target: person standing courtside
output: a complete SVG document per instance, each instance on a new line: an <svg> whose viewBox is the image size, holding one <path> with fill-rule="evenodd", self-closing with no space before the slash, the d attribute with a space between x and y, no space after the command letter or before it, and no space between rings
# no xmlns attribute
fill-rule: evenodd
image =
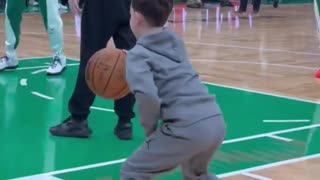
<svg viewBox="0 0 320 180"><path fill-rule="evenodd" d="M261 4L261 0L252 0L253 9L253 13L255 14L259 13ZM247 11L247 8L248 0L240 0L240 6L238 12L239 13L243 13ZM278 7L279 0L273 0L273 7L276 8Z"/></svg>
<svg viewBox="0 0 320 180"><path fill-rule="evenodd" d="M247 11L247 8L248 0L240 0L240 6L238 12L239 13L243 13ZM256 14L259 12L261 3L261 0L252 0L253 8L253 13Z"/></svg>
<svg viewBox="0 0 320 180"><path fill-rule="evenodd" d="M107 43L113 37L116 48L129 50L135 45L136 40L130 28L130 0L69 0L69 5L73 12L74 13L82 16L81 33L80 65L76 85L72 96L69 102L69 110L72 115L60 124L51 128L50 129L51 134L57 136L88 138L91 133L87 119L90 112L90 108L94 101L95 95L88 87L85 80L85 69L88 61L93 54L99 50L106 47ZM135 115L133 111L135 100L134 96L130 93L125 97L114 102L115 111L118 116L118 122L114 130L115 136L116 134L120 140L128 140L132 139L132 127L131 120Z"/></svg>
<svg viewBox="0 0 320 180"><path fill-rule="evenodd" d="M53 51L53 61L47 70L47 75L59 75L65 70L66 66L66 58L64 54L63 31L63 23L61 17L59 13L59 4L57 0L39 0L40 8L46 30L49 36L50 41L50 45ZM7 0L5 8L5 50L6 52L4 56L0 58L0 71L8 69L16 69L18 66L18 59L16 50L18 47L20 40L20 29L22 21L22 15L28 3L28 0Z"/></svg>

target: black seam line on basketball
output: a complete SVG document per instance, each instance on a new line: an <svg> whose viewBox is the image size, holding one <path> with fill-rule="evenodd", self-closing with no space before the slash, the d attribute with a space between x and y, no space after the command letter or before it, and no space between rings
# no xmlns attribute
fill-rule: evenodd
<svg viewBox="0 0 320 180"><path fill-rule="evenodd" d="M108 86L108 84L109 84L112 77L114 71L118 63L119 59L119 58L121 55L121 54L120 52L117 58L117 60L115 64L116 65L114 65L110 75L104 88L104 93L105 91Z"/></svg>
<svg viewBox="0 0 320 180"><path fill-rule="evenodd" d="M119 92L115 94L118 98L119 94L121 94L126 91L128 86L123 86L119 91ZM130 93L129 91L128 95Z"/></svg>

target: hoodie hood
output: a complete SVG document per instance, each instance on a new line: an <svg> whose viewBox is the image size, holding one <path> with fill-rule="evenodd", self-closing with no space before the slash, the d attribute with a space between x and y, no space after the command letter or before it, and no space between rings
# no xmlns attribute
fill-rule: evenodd
<svg viewBox="0 0 320 180"><path fill-rule="evenodd" d="M183 49L184 45L183 41L179 38L172 32L166 28L164 28L163 31L146 35L138 39L137 44L142 46L147 49L153 52L166 57L178 63L182 63L181 62L186 60L187 59L187 55L186 54L185 49Z"/></svg>

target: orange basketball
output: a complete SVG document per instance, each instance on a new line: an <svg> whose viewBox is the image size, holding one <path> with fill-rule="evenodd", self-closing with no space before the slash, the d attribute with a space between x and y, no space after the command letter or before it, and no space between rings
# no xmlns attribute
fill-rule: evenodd
<svg viewBox="0 0 320 180"><path fill-rule="evenodd" d="M120 49L114 48L105 48L96 52L90 59L88 63L86 68L86 72L85 76L88 87L97 95L103 98L115 100L123 97L130 93L130 91L126 79L125 73L125 69L126 53Z"/></svg>

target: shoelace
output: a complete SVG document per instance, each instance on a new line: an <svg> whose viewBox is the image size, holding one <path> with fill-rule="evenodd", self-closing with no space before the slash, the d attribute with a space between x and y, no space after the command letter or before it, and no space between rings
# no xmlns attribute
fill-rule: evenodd
<svg viewBox="0 0 320 180"><path fill-rule="evenodd" d="M54 57L53 63L49 66L53 69L56 68L59 63L61 66L61 62L59 57Z"/></svg>

